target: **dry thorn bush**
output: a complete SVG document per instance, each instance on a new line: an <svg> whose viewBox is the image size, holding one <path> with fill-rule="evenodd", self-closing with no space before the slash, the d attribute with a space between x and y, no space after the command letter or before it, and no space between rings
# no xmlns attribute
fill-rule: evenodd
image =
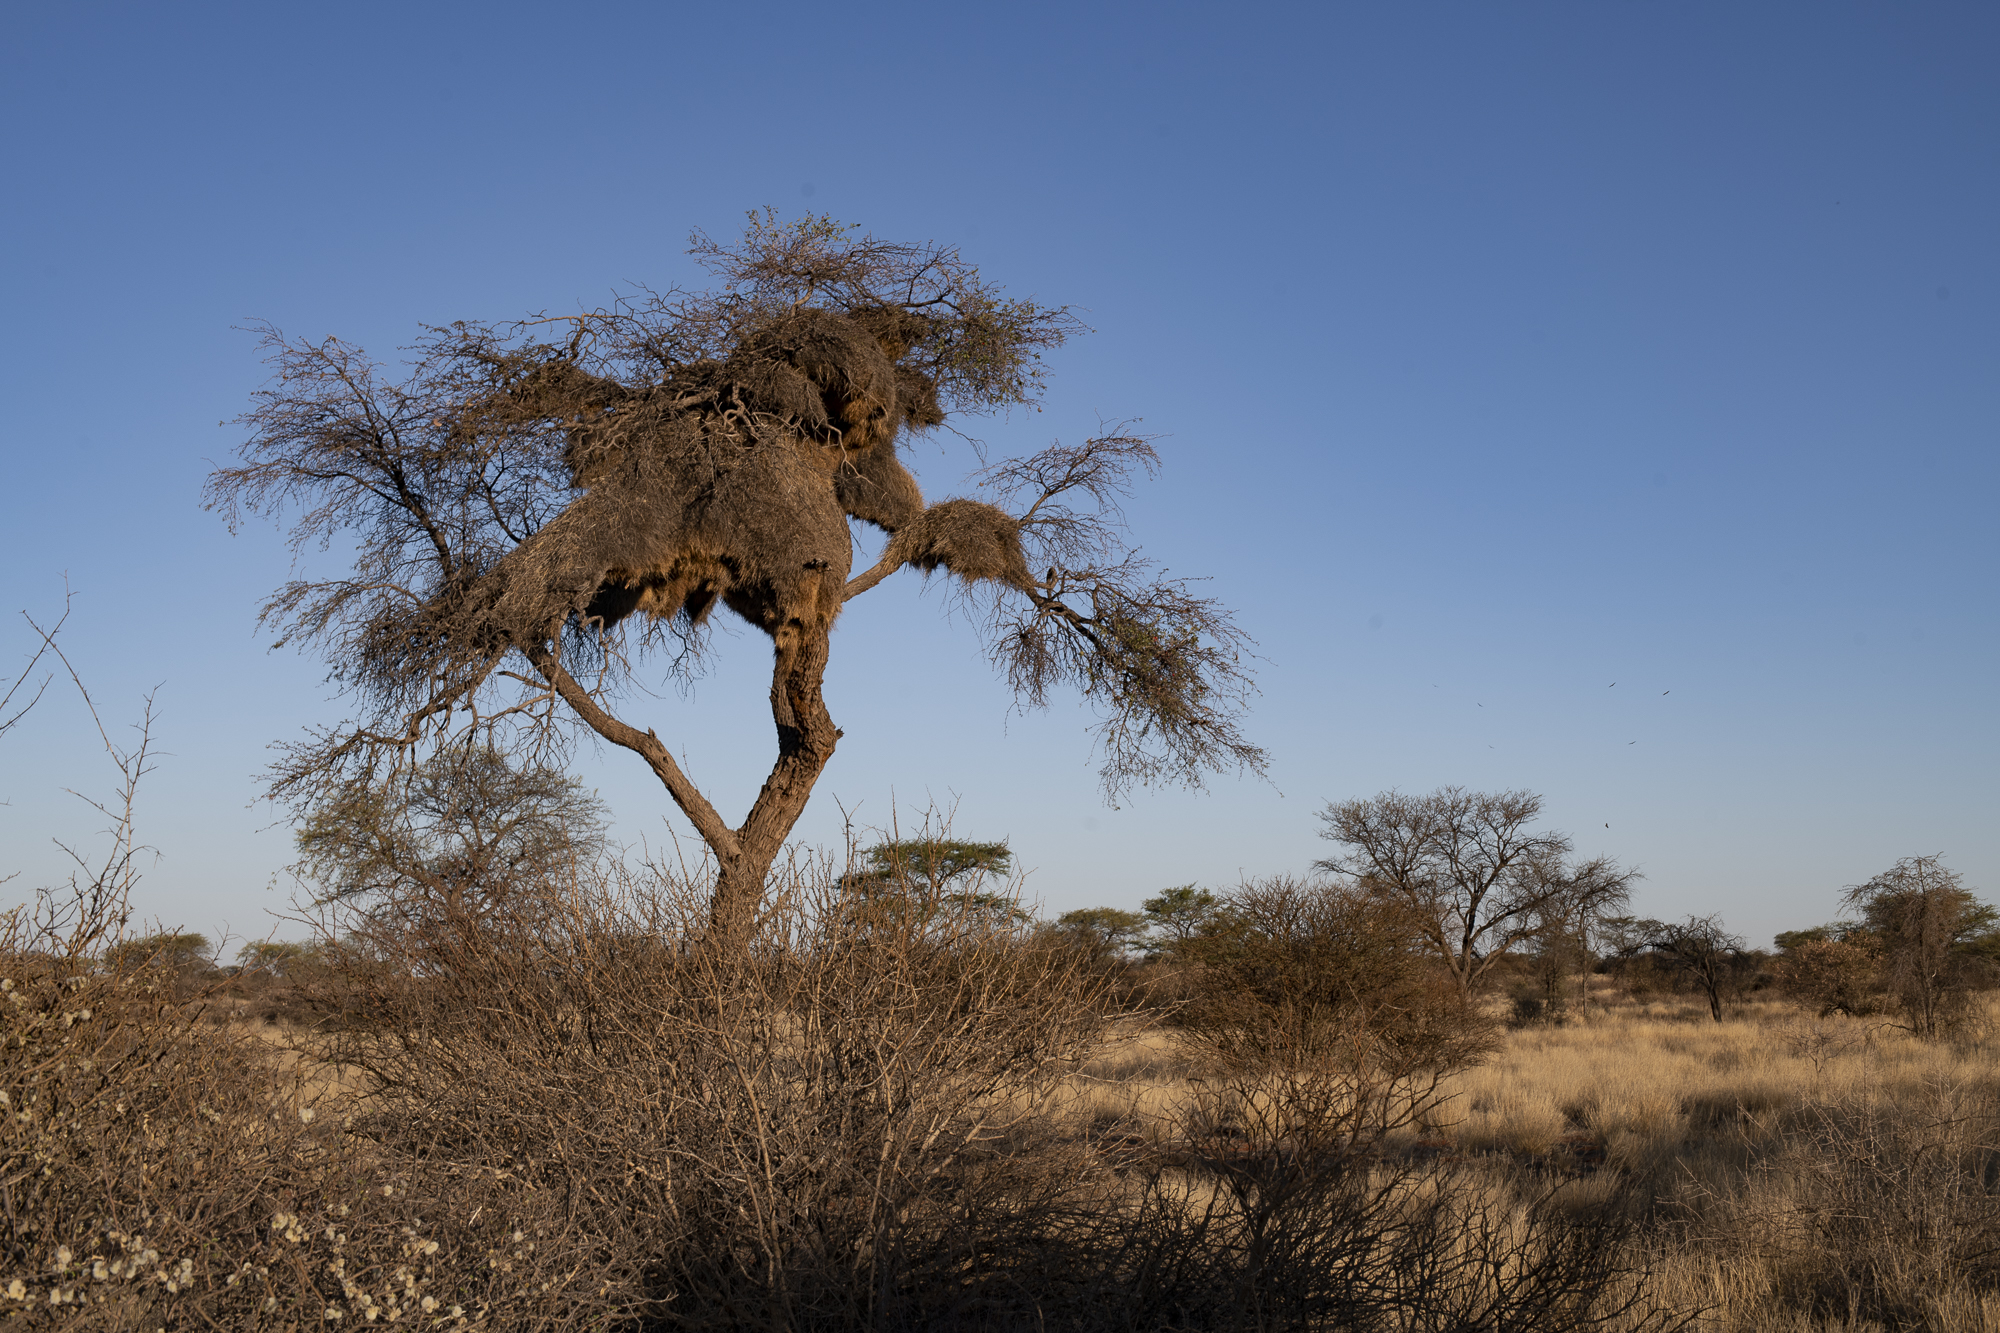
<svg viewBox="0 0 2000 1333"><path fill-rule="evenodd" d="M1076 958L982 912L855 911L829 866L797 863L772 895L747 953L703 944L711 884L646 868L580 875L475 935L431 939L392 967L358 978L382 1020L336 1033L323 1054L364 1071L370 1094L354 1129L398 1161L437 1162L518 1182L598 1227L563 1242L611 1279L629 1308L678 1326L898 1324L910 1307L943 1315L999 1277L983 1269L1011 1232L1029 1233L1085 1166L1045 1137L1040 1122L1059 1083L1097 1043L1096 983Z"/></svg>
<svg viewBox="0 0 2000 1333"><path fill-rule="evenodd" d="M486 1220L453 1209L470 1191L414 1199L383 1157L308 1100L313 1070L273 1061L267 1046L239 1026L214 1022L215 989L189 991L178 971L123 945L140 855L133 818L137 789L150 767L150 710L134 745L122 748L97 729L118 777L117 796L92 806L110 821L98 853L73 852L78 873L0 916L0 1303L0 1319L12 1326L89 1329L287 1329L386 1318L420 1327L556 1325L563 1298L501 1279L502 1257L521 1241L498 1208ZM43 652L70 670L54 638L59 625L41 635Z"/></svg>

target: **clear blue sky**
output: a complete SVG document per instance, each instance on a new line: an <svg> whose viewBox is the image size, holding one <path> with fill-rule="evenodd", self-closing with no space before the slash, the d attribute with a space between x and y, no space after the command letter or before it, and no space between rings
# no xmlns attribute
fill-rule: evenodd
<svg viewBox="0 0 2000 1333"><path fill-rule="evenodd" d="M244 321L348 338L390 358L421 323L576 308L622 284L688 281L687 229L732 232L748 207L825 211L891 238L952 240L1014 291L1077 306L1097 332L1057 354L1046 408L981 430L996 450L1025 450L1130 415L1161 435L1168 470L1129 507L1146 552L1235 605L1266 659L1250 734L1273 752L1272 778L1101 805L1078 707L1015 718L972 633L909 573L852 605L838 627L828 700L846 734L800 836L833 842L843 800L864 824L930 801L954 806L960 836L1010 839L1047 909L1136 902L1163 886L1306 868L1325 800L1449 783L1544 792L1550 823L1645 870L1645 913L1719 912L1753 939L1834 916L1838 891L1908 854L1941 852L1991 897L2000 894L1996 447L2000 400L2000 10L1991 5L1587 4L1298 6L46 5L16 11L1 42L6 195L0 225L5 461L0 513L6 611L54 612L66 574L77 595L68 649L120 726L156 687L163 760L141 803L142 835L160 850L138 905L168 923L261 936L290 845L257 795L268 743L340 714L317 662L267 648L253 612L287 568L274 528L231 538L197 496L263 373ZM85 839L100 822L61 787L101 793L110 779L74 703L56 692L0 751L0 866L14 895L61 870L51 836ZM765 641L740 631L697 691L635 705L735 817L770 758ZM669 802L628 754L578 756L631 841L667 838ZM910 457L934 499L952 493L972 461L962 448L919 441Z"/></svg>

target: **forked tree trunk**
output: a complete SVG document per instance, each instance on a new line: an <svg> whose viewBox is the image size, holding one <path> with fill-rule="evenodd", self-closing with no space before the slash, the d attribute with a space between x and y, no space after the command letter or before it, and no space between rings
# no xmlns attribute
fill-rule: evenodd
<svg viewBox="0 0 2000 1333"><path fill-rule="evenodd" d="M720 869L712 905L712 926L720 938L737 942L748 941L765 892L770 868L793 830L841 736L825 706L822 687L829 654L828 632L824 629L805 638L785 662L783 656L772 687L779 756L742 826L734 831L736 850L732 858L717 851Z"/></svg>
<svg viewBox="0 0 2000 1333"><path fill-rule="evenodd" d="M527 652L531 663L588 726L604 739L638 754L651 767L718 861L718 876L711 908L713 939L731 948L748 946L771 868L798 820L841 735L825 707L822 687L829 654L828 629L805 634L790 655L781 654L773 685L772 700L779 755L741 828L730 828L706 797L694 786L653 731L642 732L608 713L569 673L546 645Z"/></svg>

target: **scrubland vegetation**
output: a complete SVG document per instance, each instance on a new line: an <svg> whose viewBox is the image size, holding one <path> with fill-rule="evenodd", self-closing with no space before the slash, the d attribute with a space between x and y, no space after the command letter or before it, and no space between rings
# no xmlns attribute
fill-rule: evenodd
<svg viewBox="0 0 2000 1333"><path fill-rule="evenodd" d="M1528 952L1468 999L1402 903L1333 879L1263 881L1218 896L1190 888L1149 902L1151 931L1025 921L999 887L967 876L995 846L913 838L844 867L796 859L775 887L750 951L714 949L700 871L603 861L535 874L472 912L350 911L315 946L248 946L240 969L211 969L188 935L121 936L131 875L129 823L101 862L6 917L0 945L4 1316L13 1326L64 1328L673 1328L1978 1329L2000 1322L2000 1093L1990 1012L1976 993L1926 1037L1884 966L1858 981L1860 1016L1786 998L1782 965L1740 971L1718 1024L1699 985L1642 954L1565 976L1561 1008L1509 1002L1543 986Z"/></svg>
<svg viewBox="0 0 2000 1333"><path fill-rule="evenodd" d="M2000 1031L1993 1026L1994 916L1934 857L1911 858L1846 892L1853 919L1781 935L1775 954L1749 949L1711 917L1668 923L1622 916L1633 874L1533 828L1537 798L1446 790L1329 806L1327 835L1343 849L1309 876L1161 891L1134 912L1105 906L1040 923L1023 909L1005 845L893 830L833 861L799 854L776 868L754 919L718 929L713 868L621 858L576 783L483 748L442 751L399 789L343 783L299 825L301 909L310 940L245 944L227 968L198 934L134 929L135 795L150 765L145 727L130 750L100 734L119 778L102 844L78 851L76 876L0 916L0 1322L49 1329L875 1329L1769 1330L1982 1329L2000 1325Z"/></svg>

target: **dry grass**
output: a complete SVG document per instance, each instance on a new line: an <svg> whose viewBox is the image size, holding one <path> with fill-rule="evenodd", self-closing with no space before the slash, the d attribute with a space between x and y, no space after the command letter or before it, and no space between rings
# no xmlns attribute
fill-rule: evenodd
<svg viewBox="0 0 2000 1333"><path fill-rule="evenodd" d="M1441 1111L1384 1142L1385 1161L1460 1163L1496 1179L1552 1188L1567 1208L1611 1210L1639 1221L1633 1261L1648 1268L1651 1295L1714 1333L1864 1333L1869 1330L2000 1331L2000 1040L2000 1001L1989 996L1977 1021L1952 1042L1926 1043L1884 1019L1815 1018L1786 1003L1734 1005L1719 1025L1694 1001L1636 1001L1608 988L1566 1023L1511 1030L1494 1056L1454 1078ZM1117 1142L1170 1145L1205 1070L1172 1030L1130 1018L1111 1029L1100 1052L1071 1079L1066 1107L1078 1130Z"/></svg>
<svg viewBox="0 0 2000 1333"><path fill-rule="evenodd" d="M1775 1125L1777 1113L1807 1101L1892 1104L1936 1077L1977 1080L1991 1071L1991 1047L1979 1038L1948 1044L1922 1043L1887 1022L1836 1017L1814 1020L1788 1004L1743 1005L1719 1025L1691 1007L1628 1004L1596 1005L1563 1027L1529 1027L1511 1034L1502 1053L1460 1080L1461 1117L1451 1132L1470 1151L1525 1144L1584 1130L1612 1139L1681 1144L1712 1140L1723 1125Z"/></svg>
<svg viewBox="0 0 2000 1333"><path fill-rule="evenodd" d="M1645 1219L1655 1293L1674 1309L1700 1312L1700 1327L1719 1330L2000 1329L1995 1256L2000 1237L2000 1084L1995 1072L1996 1004L1953 1043L1927 1043L1882 1020L1816 1019L1776 1002L1739 1006L1719 1025L1693 1005L1623 1002L1608 996L1565 1025L1513 1031L1496 1057L1459 1077L1453 1109L1435 1140L1454 1153L1573 1181L1572 1196L1615 1206Z"/></svg>

